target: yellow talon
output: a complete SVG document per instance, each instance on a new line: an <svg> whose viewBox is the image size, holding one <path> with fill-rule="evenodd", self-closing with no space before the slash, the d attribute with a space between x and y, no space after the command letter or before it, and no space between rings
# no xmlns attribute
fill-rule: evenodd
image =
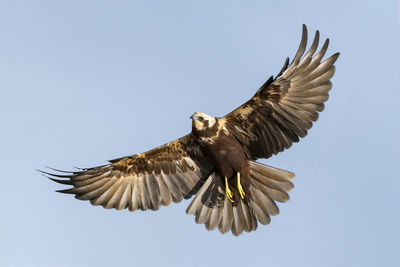
<svg viewBox="0 0 400 267"><path fill-rule="evenodd" d="M232 195L233 197L231 190L230 191L228 183L228 179L229 178L225 177L225 186L226 194L228 198L231 202L233 202Z"/></svg>
<svg viewBox="0 0 400 267"><path fill-rule="evenodd" d="M237 184L238 190L242 199L244 199L245 193L241 185L240 180L240 172L237 172Z"/></svg>

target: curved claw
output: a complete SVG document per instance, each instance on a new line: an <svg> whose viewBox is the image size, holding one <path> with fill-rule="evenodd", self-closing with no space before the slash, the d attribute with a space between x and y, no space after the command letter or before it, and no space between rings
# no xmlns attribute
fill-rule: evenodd
<svg viewBox="0 0 400 267"><path fill-rule="evenodd" d="M233 202L233 198L232 198L233 196L231 191L229 187L228 180L227 176L226 178L225 176L225 187L226 195L231 202Z"/></svg>
<svg viewBox="0 0 400 267"><path fill-rule="evenodd" d="M240 178L240 172L237 172L237 185L239 193L242 199L244 199L245 193L242 186L241 187Z"/></svg>

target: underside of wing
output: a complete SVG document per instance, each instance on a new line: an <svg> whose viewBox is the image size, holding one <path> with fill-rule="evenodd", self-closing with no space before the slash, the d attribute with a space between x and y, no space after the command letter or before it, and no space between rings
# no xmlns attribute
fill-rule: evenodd
<svg viewBox="0 0 400 267"><path fill-rule="evenodd" d="M94 205L100 205L108 209L114 208L120 210L127 208L131 211L148 209L157 210L161 205L166 206L173 202L180 202L183 198L187 198L196 193L210 173L213 167L204 156L198 144L194 140L191 134L144 153L113 160L107 165L71 172L58 171L59 173L41 172L55 182L74 186L71 188L57 192L75 194L77 199L88 200Z"/></svg>
<svg viewBox="0 0 400 267"><path fill-rule="evenodd" d="M303 32L300 46L293 60L289 66L289 59L287 59L281 71L275 79L271 77L256 93L250 100L232 112L222 118L231 132L243 146L248 159L266 158L278 153L291 146L293 142L298 142L300 137L305 137L312 125L318 118L318 113L324 109L324 103L328 98L328 91L333 87L330 80L336 70L334 64L340 54L338 52L325 60L321 61L327 51L329 39L325 41L320 50L316 53L319 41L319 34L317 30L313 43L305 54L308 39L307 28L303 24Z"/></svg>

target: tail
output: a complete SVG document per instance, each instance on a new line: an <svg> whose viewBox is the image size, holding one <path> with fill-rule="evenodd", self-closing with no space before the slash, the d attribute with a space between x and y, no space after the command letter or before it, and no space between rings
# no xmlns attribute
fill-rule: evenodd
<svg viewBox="0 0 400 267"><path fill-rule="evenodd" d="M236 188L231 188L234 195L234 200L233 204L225 195L225 187L222 177L216 172L212 173L197 193L187 209L185 213L195 215L195 221L199 224L204 224L208 230L213 230L217 228L224 234L230 230L236 236L240 235L243 231L250 232L257 229L258 222L265 225L270 223L270 216L279 214L279 209L274 201L285 202L289 199L288 192L295 187L291 181L295 175L290 172L265 165L250 160L250 172L248 185L245 189L246 194L244 199L241 199Z"/></svg>

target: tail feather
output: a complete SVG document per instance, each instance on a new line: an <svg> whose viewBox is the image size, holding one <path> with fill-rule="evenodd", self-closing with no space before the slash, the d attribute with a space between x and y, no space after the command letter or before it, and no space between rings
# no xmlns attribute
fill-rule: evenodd
<svg viewBox="0 0 400 267"><path fill-rule="evenodd" d="M265 225L270 223L271 219L270 216L279 214L279 209L275 202L286 202L289 198L288 192L294 188L292 181L294 177L293 173L261 164L256 162L250 161L250 171L248 187L246 191L246 195L244 199L240 198L237 189L232 187L234 198L234 202L229 201L225 194L225 186L222 178L218 173L213 172L197 193L187 209L186 213L195 215L195 221L199 224L205 224L207 230L213 230L218 228L222 234L231 231L235 236L240 235L243 231L250 232L256 230L258 226L258 222Z"/></svg>
<svg viewBox="0 0 400 267"><path fill-rule="evenodd" d="M233 215L232 228L232 232L235 233L242 233L244 228L244 217L243 212L241 208L241 205L233 205Z"/></svg>
<svg viewBox="0 0 400 267"><path fill-rule="evenodd" d="M227 232L231 229L232 225L233 218L233 214L232 203L228 199L226 196L224 199L224 204L222 210L222 216L218 227L221 233L223 233L223 234Z"/></svg>
<svg viewBox="0 0 400 267"><path fill-rule="evenodd" d="M215 173L212 173L196 194L196 195L192 201L189 205L186 211L189 214L194 214L197 212L196 211L200 210L205 202L204 200L202 204L203 195L206 191L210 190L209 188L212 183L215 183L215 178L214 180Z"/></svg>
<svg viewBox="0 0 400 267"><path fill-rule="evenodd" d="M241 208L243 216L243 230L247 232L250 232L256 230L258 225L257 226L257 221L253 215L248 205L246 204L242 201L241 202L240 200L239 205Z"/></svg>
<svg viewBox="0 0 400 267"><path fill-rule="evenodd" d="M207 219L206 225L206 229L211 230L215 230L217 227L219 222L222 215L222 208L217 208L213 209L210 209L209 216Z"/></svg>

